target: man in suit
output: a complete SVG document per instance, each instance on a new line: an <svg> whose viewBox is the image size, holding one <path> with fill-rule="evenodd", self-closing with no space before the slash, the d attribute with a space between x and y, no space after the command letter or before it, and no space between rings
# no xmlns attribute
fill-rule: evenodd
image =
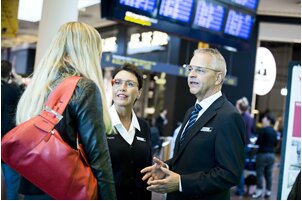
<svg viewBox="0 0 302 201"><path fill-rule="evenodd" d="M189 65L184 65L188 73L188 83L191 93L196 96L197 100L195 106L190 108L185 115L181 129L176 139L173 158L165 162L153 157L154 165L145 168L140 172L145 174L142 179L148 181L148 190L160 193L167 193L167 199L230 199L230 187L238 185L244 165L244 158L245 136L246 134L244 121L236 108L222 94L221 89L226 72L226 63L223 57L216 49L207 48L205 49L196 49Z"/></svg>

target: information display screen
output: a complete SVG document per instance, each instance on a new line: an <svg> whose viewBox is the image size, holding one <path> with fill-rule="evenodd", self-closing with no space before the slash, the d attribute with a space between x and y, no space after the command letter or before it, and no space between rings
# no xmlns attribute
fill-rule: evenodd
<svg viewBox="0 0 302 201"><path fill-rule="evenodd" d="M101 16L111 20L116 20L123 23L123 22L147 27L164 32L188 39L227 46L235 47L241 49L248 47L253 33L253 27L255 22L256 10L260 0L101 0Z"/></svg>
<svg viewBox="0 0 302 201"><path fill-rule="evenodd" d="M193 28L204 28L208 29L212 31L221 32L222 30L222 26L224 21L226 10L226 8L220 4L214 1L199 0L197 3L195 15L193 23Z"/></svg>
<svg viewBox="0 0 302 201"><path fill-rule="evenodd" d="M258 0L231 0L232 3L240 5L244 7L255 11L257 7L258 3Z"/></svg>
<svg viewBox="0 0 302 201"><path fill-rule="evenodd" d="M144 11L152 13L156 8L157 4L157 0L119 0L119 2L122 6L123 5L131 7Z"/></svg>
<svg viewBox="0 0 302 201"><path fill-rule="evenodd" d="M245 39L249 39L252 27L254 23L254 16L241 12L231 9L230 9L228 13L228 15L226 23L224 32L227 34L237 37Z"/></svg>
<svg viewBox="0 0 302 201"><path fill-rule="evenodd" d="M193 7L194 0L162 0L160 5L159 12L159 16L163 16L167 18L168 18L182 22L187 23L189 22L192 15Z"/></svg>

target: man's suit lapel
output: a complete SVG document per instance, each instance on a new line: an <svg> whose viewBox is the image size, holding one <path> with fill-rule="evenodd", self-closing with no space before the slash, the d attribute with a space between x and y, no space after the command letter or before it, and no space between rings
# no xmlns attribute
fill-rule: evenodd
<svg viewBox="0 0 302 201"><path fill-rule="evenodd" d="M179 146L180 137L184 129L186 124L187 124L187 122L189 119L189 117L191 113L194 109L194 107L192 107L187 110L189 111L187 111L183 121L182 126L179 132L178 133L175 143L174 148L175 146L174 151L174 155L178 152Z"/></svg>
<svg viewBox="0 0 302 201"><path fill-rule="evenodd" d="M225 100L225 98L226 97L222 96L216 100L202 115L195 123L187 132L186 136L181 146L179 144L180 136L183 130L185 125L183 125L175 143L176 143L175 146L174 157L173 155L174 162L176 161L192 138L199 133L200 129L204 127L204 126L211 118L217 114L216 110L221 107ZM184 121L184 124L186 124L188 120L189 116L191 112L186 117L186 121ZM191 111L194 109L192 108L190 111Z"/></svg>

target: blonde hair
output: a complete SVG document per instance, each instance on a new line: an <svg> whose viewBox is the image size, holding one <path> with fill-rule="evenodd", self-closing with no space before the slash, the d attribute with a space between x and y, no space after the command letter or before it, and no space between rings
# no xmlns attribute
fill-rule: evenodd
<svg viewBox="0 0 302 201"><path fill-rule="evenodd" d="M16 116L16 122L19 124L39 114L42 110L47 97L51 90L51 84L58 76L59 69L64 68L71 67L75 69L75 73L74 74L83 76L95 82L99 89L102 97L103 119L107 134L111 132L111 121L106 103L105 92L103 82L103 77L100 64L100 59L102 52L102 40L100 35L95 28L84 23L76 22L70 22L62 25L52 41L48 49L35 69L32 79L30 83L21 98L18 104Z"/></svg>
<svg viewBox="0 0 302 201"><path fill-rule="evenodd" d="M206 54L211 55L213 59L212 60L212 65L211 67L215 70L222 71L224 78L227 72L226 62L224 58L221 54L217 49L209 48L199 48L201 49L197 49L194 51L194 55L197 54Z"/></svg>

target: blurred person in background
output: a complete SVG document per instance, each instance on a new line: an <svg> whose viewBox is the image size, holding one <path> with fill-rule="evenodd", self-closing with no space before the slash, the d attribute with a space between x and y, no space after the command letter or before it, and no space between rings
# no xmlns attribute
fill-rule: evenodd
<svg viewBox="0 0 302 201"><path fill-rule="evenodd" d="M265 187L265 198L269 198L271 196L272 180L272 173L275 160L275 147L277 144L277 133L274 128L275 121L275 117L270 113L265 113L262 119L262 123L263 127L259 130L258 137L256 143L259 147L256 158L256 168L257 184L257 188L252 197L253 199L262 197L263 193L263 178L264 176L266 186Z"/></svg>
<svg viewBox="0 0 302 201"><path fill-rule="evenodd" d="M245 97L243 97L236 101L236 107L240 113L245 123L246 129L246 142L245 153L246 155L249 151L249 149L247 145L251 143L250 139L253 137L254 124L254 120L249 111L250 108L248 99ZM235 194L239 196L243 196L244 194L244 187L245 179L244 171L243 171L239 185L237 185Z"/></svg>
<svg viewBox="0 0 302 201"><path fill-rule="evenodd" d="M156 119L155 124L159 131L160 135L161 136L165 136L164 133L164 126L167 125L168 121L167 116L166 118L167 112L167 110L165 109L161 109L160 112L159 116Z"/></svg>
<svg viewBox="0 0 302 201"><path fill-rule="evenodd" d="M143 79L142 75L134 65L126 63L124 65L114 71L112 77L112 92L113 104L109 110L115 135L111 135L107 137L111 158L117 196L117 199L126 200L151 200L151 192L147 190L147 183L142 180L140 170L143 168L152 164L152 158L151 141L150 128L147 122L141 118L138 118L133 110L134 105L137 100L141 96L143 83Z"/></svg>
<svg viewBox="0 0 302 201"><path fill-rule="evenodd" d="M24 89L23 85L19 78L19 76L12 74L12 65L9 61L3 60L1 62L1 138L9 131L15 127L16 125L15 117L16 113L17 105L20 98ZM6 193L6 199L11 200L18 200L18 193L20 181L20 175L6 164L1 161L1 167L4 177L5 181Z"/></svg>

